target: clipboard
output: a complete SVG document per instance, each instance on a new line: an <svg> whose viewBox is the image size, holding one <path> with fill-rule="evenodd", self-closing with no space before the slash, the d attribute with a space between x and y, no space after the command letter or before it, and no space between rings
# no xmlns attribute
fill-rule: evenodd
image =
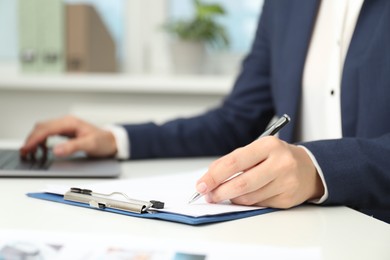
<svg viewBox="0 0 390 260"><path fill-rule="evenodd" d="M188 204L188 191L191 191L196 180L203 174L204 169L192 172L139 178L122 179L85 184L74 185L81 188L72 188L68 185L47 185L43 192L35 192L26 194L30 197L82 207L140 218L157 219L186 224L191 225L197 225L208 224L239 219L259 215L276 211L277 209L254 207L250 206L234 205L226 201L226 203L210 204L206 202L203 197L194 203ZM157 202L157 199L160 204L152 204ZM117 203L118 199L122 203Z"/></svg>
<svg viewBox="0 0 390 260"><path fill-rule="evenodd" d="M103 202L107 202L106 200L102 200L102 198L98 198L91 195L83 194L87 196L79 201L75 199L65 199L65 195L54 194L52 193L39 192L37 193L28 193L27 196L33 198L39 199L87 208L135 217L142 218L163 220L173 222L191 225L195 226L235 220L245 218L277 211L279 209L266 208L247 211L235 212L213 215L209 215L196 217L174 213L157 211L153 206L153 202L136 200L130 202L131 206L135 206L135 208L130 210L130 205L121 205L116 208L117 204L111 204L107 203L102 207ZM91 203L87 202L87 199L91 199L92 196L95 202L96 203ZM161 202L158 201L155 207L161 207Z"/></svg>

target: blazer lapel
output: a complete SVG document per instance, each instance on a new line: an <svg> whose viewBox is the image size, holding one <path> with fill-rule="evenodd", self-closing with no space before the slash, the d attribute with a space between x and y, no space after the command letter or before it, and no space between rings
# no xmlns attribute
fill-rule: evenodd
<svg viewBox="0 0 390 260"><path fill-rule="evenodd" d="M355 136L359 135L358 128L359 117L365 112L362 109L362 99L366 99L370 97L372 93L370 89L376 86L376 81L379 77L378 73L381 73L381 66L377 66L385 57L383 51L390 46L386 46L383 39L390 29L390 26L386 19L390 5L389 0L365 0L361 9L353 35L348 50L343 69L341 88L341 104L343 137Z"/></svg>
<svg viewBox="0 0 390 260"><path fill-rule="evenodd" d="M280 137L285 140L290 142L294 141L294 134L298 120L298 113L301 95L302 78L304 65L312 33L321 0L309 0L307 1L294 1L291 8L290 18L284 22L287 24L286 36L281 48L282 53L281 56L282 62L279 64L282 68L276 76L279 83L276 90L279 104L277 113L282 114L288 112L293 122L283 131L281 131Z"/></svg>

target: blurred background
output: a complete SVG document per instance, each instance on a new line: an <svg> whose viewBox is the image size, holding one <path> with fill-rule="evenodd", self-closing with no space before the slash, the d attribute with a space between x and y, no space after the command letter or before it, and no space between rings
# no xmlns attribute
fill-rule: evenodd
<svg viewBox="0 0 390 260"><path fill-rule="evenodd" d="M263 0L123 0L0 0L0 119L2 123L0 129L0 139L23 139L36 122L68 114L73 114L98 125L126 122L136 123L150 120L161 122L173 117L194 115L218 104L229 91L240 68L241 61L250 48L261 11Z"/></svg>

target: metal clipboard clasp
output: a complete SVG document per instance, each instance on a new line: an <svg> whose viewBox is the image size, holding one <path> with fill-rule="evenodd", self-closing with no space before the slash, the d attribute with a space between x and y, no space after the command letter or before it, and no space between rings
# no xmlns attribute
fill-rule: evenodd
<svg viewBox="0 0 390 260"><path fill-rule="evenodd" d="M146 201L133 199L129 198L126 194L119 192L115 192L108 194L98 193L88 189L72 188L64 194L64 199L70 201L78 202L87 204L91 207L100 209L104 209L108 208L121 210L140 214L148 212L148 210L153 209L164 209L164 202L154 200ZM110 198L115 195L121 195L125 200L118 200Z"/></svg>

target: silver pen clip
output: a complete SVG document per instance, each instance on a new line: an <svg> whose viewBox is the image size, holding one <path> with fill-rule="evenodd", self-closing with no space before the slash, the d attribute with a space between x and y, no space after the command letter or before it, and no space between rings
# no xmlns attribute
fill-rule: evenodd
<svg viewBox="0 0 390 260"><path fill-rule="evenodd" d="M164 208L164 202L154 200L146 201L129 198L125 193L119 192L113 192L109 194L100 193L94 192L88 189L72 188L64 194L64 199L70 201L78 202L82 203L87 204L91 207L100 209L104 209L108 208L122 210L139 214L144 213L151 209L160 209ZM119 195L123 197L123 200L119 200L110 198L115 195Z"/></svg>

